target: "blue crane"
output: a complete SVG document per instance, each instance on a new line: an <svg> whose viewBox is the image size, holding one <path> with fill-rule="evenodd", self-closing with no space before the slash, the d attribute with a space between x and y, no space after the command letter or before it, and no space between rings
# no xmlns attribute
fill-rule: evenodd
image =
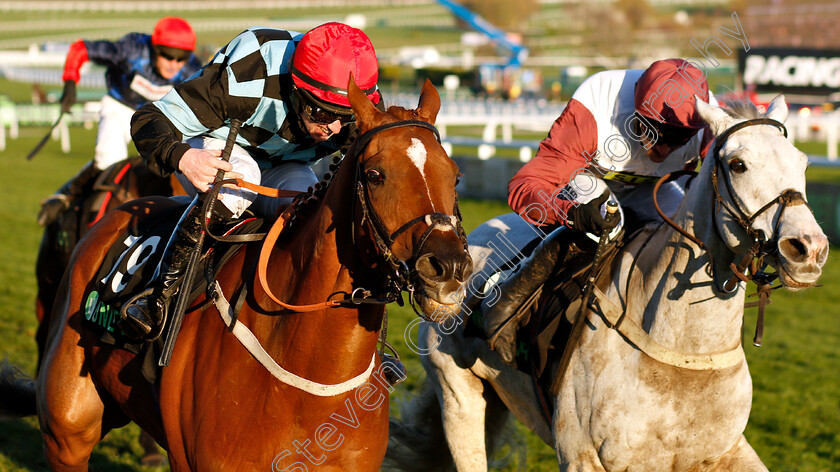
<svg viewBox="0 0 840 472"><path fill-rule="evenodd" d="M438 0L439 3L449 9L452 13L478 31L489 37L491 41L495 43L497 47L506 51L509 57L506 66L521 67L528 55L528 49L524 46L511 41L508 39L504 31L495 26L479 15L456 2L449 0Z"/></svg>

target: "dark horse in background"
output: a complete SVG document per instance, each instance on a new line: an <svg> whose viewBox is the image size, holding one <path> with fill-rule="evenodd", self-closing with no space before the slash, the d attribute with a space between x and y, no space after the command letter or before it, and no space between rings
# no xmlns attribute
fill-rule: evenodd
<svg viewBox="0 0 840 472"><path fill-rule="evenodd" d="M155 195L168 196L185 193L175 177L162 178L148 169L138 155L111 165L105 169L96 180L91 191L85 195L72 201L69 208L54 221L45 227L36 262L36 276L38 287L36 299L36 316L39 323L36 333L36 341L38 349L38 367L39 371L46 346L49 322L58 288L76 245L94 224L109 211L124 203L136 199ZM143 433L139 441L145 452L141 462L148 465L159 464L162 460L153 439Z"/></svg>
<svg viewBox="0 0 840 472"><path fill-rule="evenodd" d="M133 420L167 450L173 472L202 471L307 470L306 461L322 470L377 471L384 457L388 439L388 386L383 379L377 347L388 301L407 289L420 310L438 323L457 315L472 266L459 220L455 186L460 172L441 146L433 125L441 104L436 89L427 81L415 111L393 106L383 113L376 109L350 77L349 96L362 135L340 163L328 185L320 184L282 214L265 240L248 243L215 272L212 294L201 293L185 315L169 366L160 371L153 386L143 378L138 356L105 343L83 323L85 298L98 282L97 271L109 248L121 241L126 229L179 205L173 199L151 198L130 202L108 213L78 244L60 286L41 372L20 394L21 402L0 405L0 413L34 414L37 406L47 462L55 471L86 471L92 449L109 430ZM0 381L0 399L12 385ZM220 303L224 296L232 297L230 307Z"/></svg>
<svg viewBox="0 0 840 472"><path fill-rule="evenodd" d="M134 199L157 195L168 196L175 194L183 194L183 190L174 178L162 178L152 172L145 165L140 157L132 157L107 167L96 180L91 192L71 202L71 206L54 221L45 227L36 263L36 276L38 288L36 299L36 314L39 324L36 334L36 341L38 346L39 366L46 346L47 330L59 284L76 245L92 226L113 208Z"/></svg>

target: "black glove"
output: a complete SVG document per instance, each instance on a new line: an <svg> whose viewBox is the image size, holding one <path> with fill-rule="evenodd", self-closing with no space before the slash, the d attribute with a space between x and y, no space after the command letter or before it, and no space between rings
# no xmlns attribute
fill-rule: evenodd
<svg viewBox="0 0 840 472"><path fill-rule="evenodd" d="M64 87L62 95L60 100L61 108L62 113L68 112L72 106L76 101L76 82L67 79L64 83Z"/></svg>
<svg viewBox="0 0 840 472"><path fill-rule="evenodd" d="M574 205L570 210L566 220L566 226L580 231L594 234L600 236L603 231L610 231L618 225L620 219L617 213L613 218L608 219L601 216L601 206L609 199L609 192L605 191L601 196L587 203Z"/></svg>

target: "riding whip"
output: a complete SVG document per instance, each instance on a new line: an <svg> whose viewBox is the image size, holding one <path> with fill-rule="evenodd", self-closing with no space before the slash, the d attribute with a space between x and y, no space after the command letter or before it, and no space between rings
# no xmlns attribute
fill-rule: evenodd
<svg viewBox="0 0 840 472"><path fill-rule="evenodd" d="M195 247L190 254L186 270L180 284L172 316L172 325L168 331L158 363L159 366L165 366L169 364L176 339L182 323L189 299L189 292L191 288L196 270L201 254L206 232L202 229L199 233ZM221 156L222 160L229 161L235 141L242 123L239 119L231 119L229 133ZM216 201L214 197L205 204L207 210L202 212L200 217L206 220L212 213ZM223 180L225 171L219 168L215 178L215 183Z"/></svg>
<svg viewBox="0 0 840 472"><path fill-rule="evenodd" d="M58 117L44 137L41 140L26 157L26 160L31 160L44 146L50 138L52 134L55 129L59 124L67 111L62 109Z"/></svg>

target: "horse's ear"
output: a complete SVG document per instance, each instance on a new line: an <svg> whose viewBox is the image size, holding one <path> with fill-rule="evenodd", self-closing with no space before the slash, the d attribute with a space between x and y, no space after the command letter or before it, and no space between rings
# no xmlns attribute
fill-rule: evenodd
<svg viewBox="0 0 840 472"><path fill-rule="evenodd" d="M427 79L421 92L417 112L424 120L431 124L434 124L441 105L439 94L429 79Z"/></svg>
<svg viewBox="0 0 840 472"><path fill-rule="evenodd" d="M695 101L698 113L709 126L714 136L715 135L719 135L728 128L732 120L732 118L724 111L720 108L709 104L702 100L699 96L695 95Z"/></svg>
<svg viewBox="0 0 840 472"><path fill-rule="evenodd" d="M360 129L368 130L374 126L376 116L381 113L354 81L352 71L349 76L348 85L348 99L355 114L357 123Z"/></svg>
<svg viewBox="0 0 840 472"><path fill-rule="evenodd" d="M771 101L765 114L766 117L783 123L787 120L789 110L783 94L780 94Z"/></svg>

